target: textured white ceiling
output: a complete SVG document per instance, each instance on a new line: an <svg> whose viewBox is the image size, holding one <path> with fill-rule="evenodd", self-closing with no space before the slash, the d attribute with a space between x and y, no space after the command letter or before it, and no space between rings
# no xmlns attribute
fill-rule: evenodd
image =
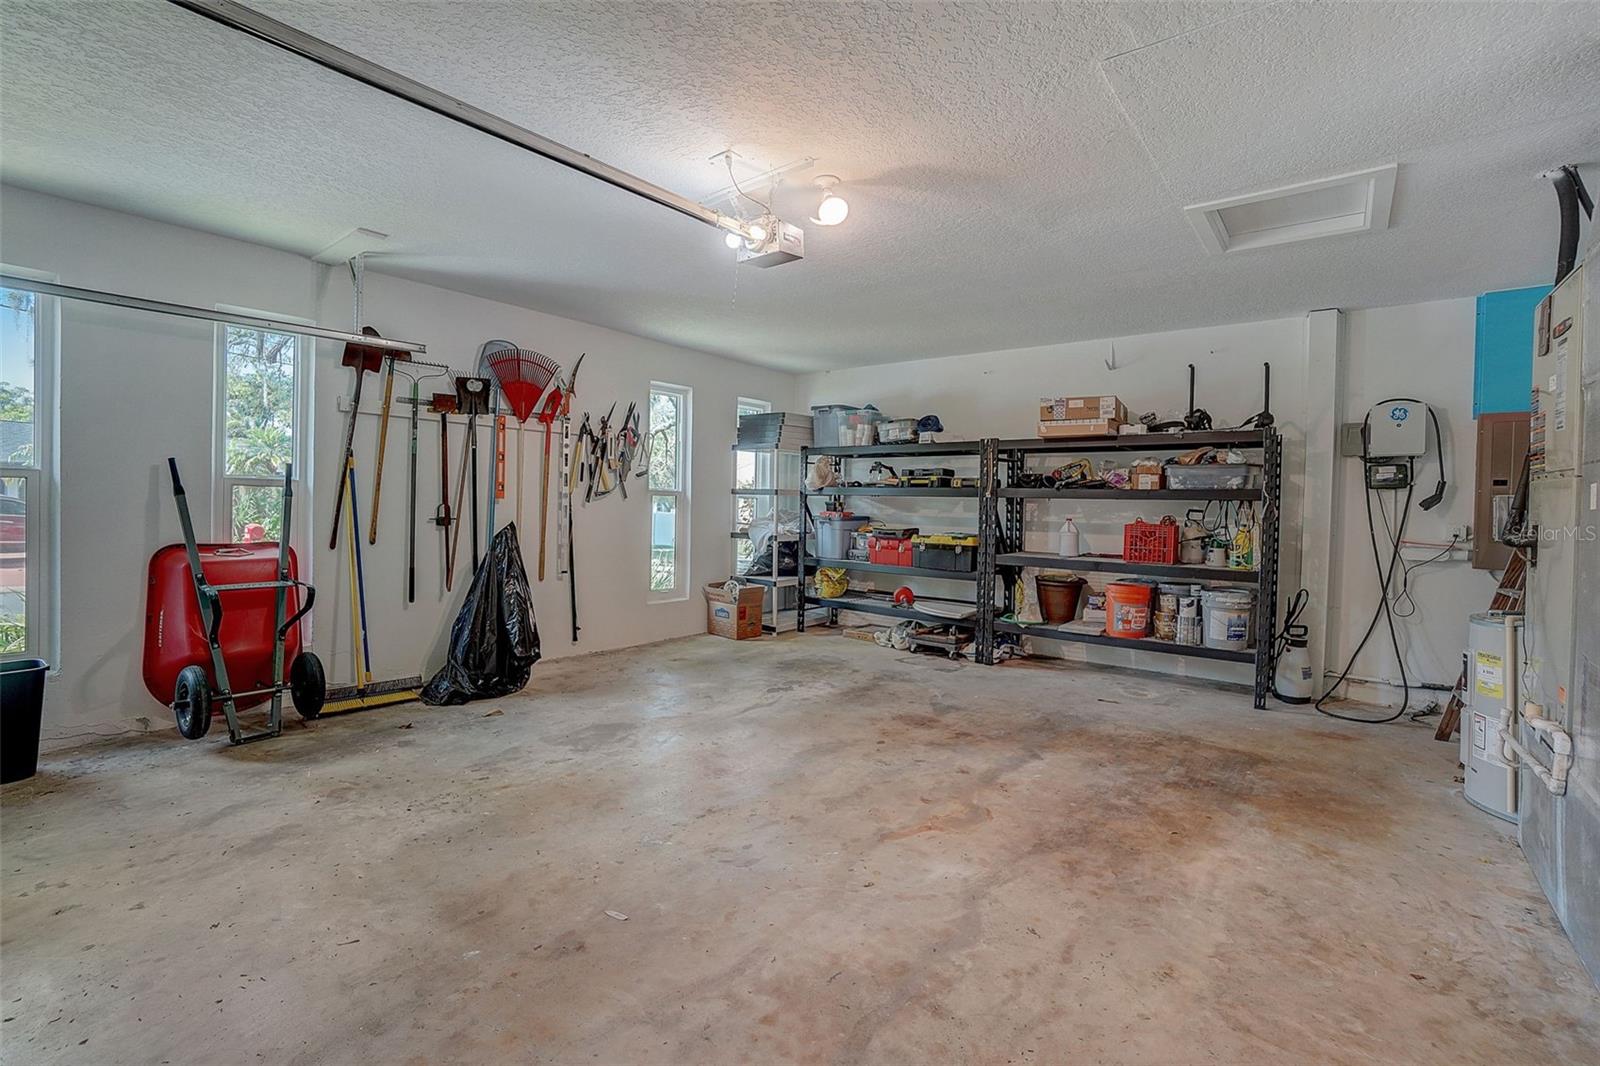
<svg viewBox="0 0 1600 1066"><path fill-rule="evenodd" d="M794 370L860 364L1288 315L1314 307L1394 304L1541 281L1554 269L1555 197L1534 174L1561 161L1600 161L1600 4L1023 3L398 3L255 0L258 9L646 178L698 197L728 184L708 157L731 145L760 168L809 155L844 180L851 218L835 230L807 226L807 259L773 270L738 268L714 231L157 1L0 0L0 180L312 255L357 225L392 234L387 255L371 267L668 341ZM1182 216L1184 204L1393 161L1401 164L1390 231L1210 258ZM779 213L802 222L816 201L802 177L778 193Z"/></svg>

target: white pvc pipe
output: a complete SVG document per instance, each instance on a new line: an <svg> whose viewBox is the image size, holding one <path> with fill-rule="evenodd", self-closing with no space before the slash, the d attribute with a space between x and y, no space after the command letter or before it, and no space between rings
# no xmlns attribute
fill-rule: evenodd
<svg viewBox="0 0 1600 1066"><path fill-rule="evenodd" d="M1502 730L1514 729L1517 689L1521 675L1521 665L1516 658L1518 647L1516 638L1521 619L1507 616L1503 620L1505 642L1502 660L1503 677L1502 684L1503 699L1500 720ZM1510 761L1506 779L1506 796L1504 810L1515 815L1518 809L1518 776L1516 763ZM1503 744L1501 752L1504 759Z"/></svg>
<svg viewBox="0 0 1600 1066"><path fill-rule="evenodd" d="M1572 763L1572 740L1566 730L1543 715L1543 707L1529 701L1523 705L1522 720L1529 728L1548 737L1552 746L1554 758L1551 767L1544 766L1533 752L1523 745L1512 733L1504 710L1498 734L1502 745L1502 756L1509 749L1526 761L1528 769L1532 771L1553 795L1562 796L1566 791L1568 774Z"/></svg>

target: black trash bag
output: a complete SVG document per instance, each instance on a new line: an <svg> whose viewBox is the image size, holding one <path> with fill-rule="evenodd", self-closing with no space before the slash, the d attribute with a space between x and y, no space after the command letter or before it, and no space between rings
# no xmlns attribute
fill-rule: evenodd
<svg viewBox="0 0 1600 1066"><path fill-rule="evenodd" d="M753 550L751 566L743 573L748 576L772 576L772 562L771 541L770 537L762 540ZM799 564L798 541L780 541L778 548L778 564L782 575L793 576L798 574Z"/></svg>
<svg viewBox="0 0 1600 1066"><path fill-rule="evenodd" d="M464 604L453 625L446 664L425 686L420 696L429 705L455 705L479 699L503 697L524 688L541 653L528 582L514 523L499 530L475 575Z"/></svg>

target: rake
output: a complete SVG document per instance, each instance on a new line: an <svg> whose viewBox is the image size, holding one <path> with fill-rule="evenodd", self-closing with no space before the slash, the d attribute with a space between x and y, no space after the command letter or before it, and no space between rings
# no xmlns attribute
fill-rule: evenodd
<svg viewBox="0 0 1600 1066"><path fill-rule="evenodd" d="M522 497L524 453L522 428L535 411L539 400L550 383L559 374L559 366L546 356L528 349L510 348L485 353L484 360L493 374L519 423L517 447L517 484L516 521L520 538L523 512Z"/></svg>

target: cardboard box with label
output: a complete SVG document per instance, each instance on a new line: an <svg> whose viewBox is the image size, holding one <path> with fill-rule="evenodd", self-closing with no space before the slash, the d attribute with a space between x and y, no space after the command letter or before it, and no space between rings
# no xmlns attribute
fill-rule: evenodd
<svg viewBox="0 0 1600 1066"><path fill-rule="evenodd" d="M1105 436L1116 435L1121 425L1129 421L1128 412L1124 404L1115 395L1040 398L1038 436L1042 438Z"/></svg>

